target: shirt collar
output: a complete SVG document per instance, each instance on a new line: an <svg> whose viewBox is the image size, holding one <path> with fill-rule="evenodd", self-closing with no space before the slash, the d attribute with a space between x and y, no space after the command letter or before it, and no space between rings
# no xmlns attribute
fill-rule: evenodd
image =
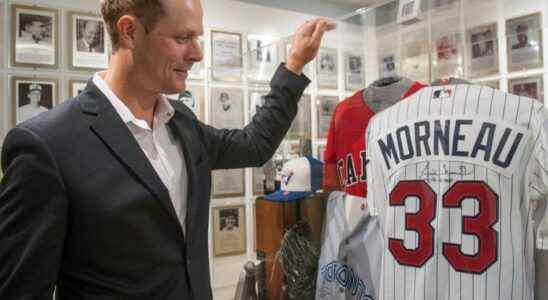
<svg viewBox="0 0 548 300"><path fill-rule="evenodd" d="M93 77L93 82L112 104L114 108L125 124L132 123L144 129L151 130L146 121L136 118L124 102L120 100L118 96L114 93L101 76L101 72L96 72ZM157 101L154 116L154 125L159 124L165 124L174 116L174 109L167 98L164 95L160 94Z"/></svg>

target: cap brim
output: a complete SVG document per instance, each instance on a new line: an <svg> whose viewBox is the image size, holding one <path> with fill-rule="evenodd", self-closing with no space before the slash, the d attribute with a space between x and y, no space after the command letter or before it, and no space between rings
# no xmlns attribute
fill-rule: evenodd
<svg viewBox="0 0 548 300"><path fill-rule="evenodd" d="M276 192L269 194L264 197L267 200L274 201L287 202L294 201L308 196L312 194L312 192L296 192L280 191L276 191Z"/></svg>

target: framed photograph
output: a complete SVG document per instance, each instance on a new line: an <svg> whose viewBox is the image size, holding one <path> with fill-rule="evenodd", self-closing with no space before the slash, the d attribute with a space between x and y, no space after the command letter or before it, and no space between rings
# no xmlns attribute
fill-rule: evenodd
<svg viewBox="0 0 548 300"><path fill-rule="evenodd" d="M243 90L234 88L212 88L210 92L210 124L214 127L218 128L235 129L242 128L244 124L244 110L243 105L244 101L243 96Z"/></svg>
<svg viewBox="0 0 548 300"><path fill-rule="evenodd" d="M490 87L494 89L500 89L500 85L499 80L491 80L487 81L483 81L478 83L480 85L486 86Z"/></svg>
<svg viewBox="0 0 548 300"><path fill-rule="evenodd" d="M317 66L317 80L319 89L337 89L338 77L337 78L338 70L338 65L337 50L329 48L320 48L318 53Z"/></svg>
<svg viewBox="0 0 548 300"><path fill-rule="evenodd" d="M165 95L168 99L177 101L181 101L190 109L191 109L198 119L204 121L203 108L205 99L204 98L204 87L197 85L187 85L187 90L177 94Z"/></svg>
<svg viewBox="0 0 548 300"><path fill-rule="evenodd" d="M508 70L513 71L536 68L541 68L543 65L543 51L541 14L538 13L507 20L506 23L507 45L508 57Z"/></svg>
<svg viewBox="0 0 548 300"><path fill-rule="evenodd" d="M311 138L311 99L310 95L303 95L300 100L298 104L298 112L296 117L293 121L289 130L286 136L287 139L292 139Z"/></svg>
<svg viewBox="0 0 548 300"><path fill-rule="evenodd" d="M194 79L202 79L204 78L206 73L205 68L205 58L198 62L194 63L193 66L189 72L189 78ZM199 37L198 42L203 53L205 54L204 42L203 37Z"/></svg>
<svg viewBox="0 0 548 300"><path fill-rule="evenodd" d="M221 31L211 31L211 49L212 79L216 81L225 81L236 82L241 81L243 69L242 46L241 34Z"/></svg>
<svg viewBox="0 0 548 300"><path fill-rule="evenodd" d="M248 77L250 81L257 82L269 82L271 79L278 65L278 47L277 40L269 36L250 34L247 37L247 52L246 56L248 61Z"/></svg>
<svg viewBox="0 0 548 300"><path fill-rule="evenodd" d="M497 37L497 23L491 23L493 24L483 25L469 29L467 33L467 40L469 61L468 72L469 77L474 78L496 74L499 72L498 46Z"/></svg>
<svg viewBox="0 0 548 300"><path fill-rule="evenodd" d="M512 79L508 81L508 91L513 94L527 97L538 100L542 102L544 101L544 97L543 92L544 91L543 84L543 79L542 75L538 75L540 76L535 76L523 78Z"/></svg>
<svg viewBox="0 0 548 300"><path fill-rule="evenodd" d="M68 12L70 56L70 62L69 67L72 69L95 70L108 68L109 55L107 46L108 40L108 36L105 24L100 16L91 14L75 12Z"/></svg>
<svg viewBox="0 0 548 300"><path fill-rule="evenodd" d="M256 113L258 109L259 108L263 106L265 102L265 98L263 98L267 95L268 91L255 90L251 90L249 93L249 121L251 121L253 117Z"/></svg>
<svg viewBox="0 0 548 300"><path fill-rule="evenodd" d="M53 108L57 104L58 94L58 88L59 84L57 79L47 78L17 77L12 77L11 80L12 102L12 125L14 126L28 119L38 115Z"/></svg>
<svg viewBox="0 0 548 300"><path fill-rule="evenodd" d="M397 62L396 55L393 53L389 53L380 56L379 60L380 72L379 70L380 76L381 78L393 76L397 76L398 72L396 66L397 66Z"/></svg>
<svg viewBox="0 0 548 300"><path fill-rule="evenodd" d="M252 190L253 196L263 195L264 193L264 182L266 178L265 171L263 167L260 167L256 168L252 168Z"/></svg>
<svg viewBox="0 0 548 300"><path fill-rule="evenodd" d="M419 21L420 12L421 6L420 0L403 0L399 2L397 18L397 24L407 24Z"/></svg>
<svg viewBox="0 0 548 300"><path fill-rule="evenodd" d="M316 154L317 159L323 162L324 162L324 155L326 146L324 145L321 145L317 146L317 156Z"/></svg>
<svg viewBox="0 0 548 300"><path fill-rule="evenodd" d="M245 205L241 205L239 206L235 206L217 207L212 209L213 217L213 228L214 256L224 256L245 253L246 249Z"/></svg>
<svg viewBox="0 0 548 300"><path fill-rule="evenodd" d="M51 9L34 6L12 5L12 31L11 64L17 67L58 68L59 30L59 23L58 10Z"/></svg>
<svg viewBox="0 0 548 300"><path fill-rule="evenodd" d="M81 93L85 88L87 84L87 81L83 80L69 80L69 97L75 97Z"/></svg>
<svg viewBox="0 0 548 300"><path fill-rule="evenodd" d="M451 77L462 77L463 66L461 66L463 59L461 34L458 29L459 29L460 20L457 18L447 20L437 23L432 26L433 61L432 68L432 72L433 80L450 78Z"/></svg>
<svg viewBox="0 0 548 300"><path fill-rule="evenodd" d="M365 76L364 57L359 54L348 52L344 52L345 70L345 86L346 90L352 91L354 90L363 89L365 85Z"/></svg>
<svg viewBox="0 0 548 300"><path fill-rule="evenodd" d="M245 182L244 169L222 169L220 170L214 170L212 173L212 193L214 198L240 197L245 195Z"/></svg>
<svg viewBox="0 0 548 300"><path fill-rule="evenodd" d="M427 33L425 28L421 26L421 27L410 30L402 33L402 49L401 72L402 76L408 77L415 81L418 81L424 84L428 84L431 82L430 71L430 59Z"/></svg>
<svg viewBox="0 0 548 300"><path fill-rule="evenodd" d="M318 121L317 134L318 138L327 138L327 136L334 111L339 101L337 97L333 96L318 96L316 102Z"/></svg>

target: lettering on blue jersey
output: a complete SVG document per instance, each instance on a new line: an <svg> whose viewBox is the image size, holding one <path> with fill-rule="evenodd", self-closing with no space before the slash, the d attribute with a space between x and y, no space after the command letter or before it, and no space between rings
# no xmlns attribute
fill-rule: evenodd
<svg viewBox="0 0 548 300"><path fill-rule="evenodd" d="M330 283L335 283L340 286L350 291L353 296L360 300L373 300L373 297L369 294L367 285L364 282L354 271L352 268L344 264L342 264L337 261L332 261L326 265L322 266L320 272L322 279Z"/></svg>
<svg viewBox="0 0 548 300"><path fill-rule="evenodd" d="M378 139L377 144L386 164L388 170L404 161L418 157L435 156L440 155L476 159L480 154L479 158L486 162L490 162L501 168L508 168L511 164L514 157L523 139L524 134L510 128L490 122L483 122L476 124L473 119L457 119L455 120L438 120L422 121L400 127L385 136Z"/></svg>

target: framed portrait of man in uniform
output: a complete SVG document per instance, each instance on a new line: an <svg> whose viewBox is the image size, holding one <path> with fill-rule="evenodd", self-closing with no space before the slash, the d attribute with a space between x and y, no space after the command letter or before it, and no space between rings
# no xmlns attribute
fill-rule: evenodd
<svg viewBox="0 0 548 300"><path fill-rule="evenodd" d="M319 89L337 89L338 83L338 65L337 50L329 48L320 48L318 53L317 66L317 80Z"/></svg>
<svg viewBox="0 0 548 300"><path fill-rule="evenodd" d="M318 96L316 100L317 114L318 121L317 134L318 138L327 138L327 136L331 122L332 117L335 109L339 101L337 97L333 96Z"/></svg>
<svg viewBox="0 0 548 300"><path fill-rule="evenodd" d="M108 36L105 25L101 17L97 15L75 12L69 12L68 15L70 51L70 68L75 69L91 70L104 69L108 68L109 53L108 52Z"/></svg>
<svg viewBox="0 0 548 300"><path fill-rule="evenodd" d="M58 94L58 79L44 78L18 77L13 76L11 80L12 106L12 125L14 126L51 109L57 104Z"/></svg>
<svg viewBox="0 0 548 300"><path fill-rule="evenodd" d="M58 10L34 6L16 5L12 5L11 57L11 65L18 67L57 68L58 64L59 33L58 26L59 14Z"/></svg>
<svg viewBox="0 0 548 300"><path fill-rule="evenodd" d="M469 29L467 35L468 55L469 59L468 73L470 77L474 78L496 74L499 72L498 40L497 39L497 26L496 22L491 24L483 25L472 28Z"/></svg>
<svg viewBox="0 0 548 300"><path fill-rule="evenodd" d="M242 128L244 124L244 109L243 105L244 101L243 89L233 88L226 88L216 87L210 89L210 124L217 128L222 128L233 129Z"/></svg>
<svg viewBox="0 0 548 300"><path fill-rule="evenodd" d="M543 66L543 53L542 30L542 22L540 13L537 13L529 15L506 20L506 31L508 58L508 71L515 71L527 69L540 68Z"/></svg>
<svg viewBox="0 0 548 300"><path fill-rule="evenodd" d="M365 84L365 74L364 59L362 55L357 53L351 52L344 52L345 70L345 88L350 91L357 90L364 88Z"/></svg>
<svg viewBox="0 0 548 300"><path fill-rule="evenodd" d="M245 205L239 205L237 206L231 206L217 207L212 209L213 217L213 228L214 256L220 256L231 255L245 253L246 249Z"/></svg>

